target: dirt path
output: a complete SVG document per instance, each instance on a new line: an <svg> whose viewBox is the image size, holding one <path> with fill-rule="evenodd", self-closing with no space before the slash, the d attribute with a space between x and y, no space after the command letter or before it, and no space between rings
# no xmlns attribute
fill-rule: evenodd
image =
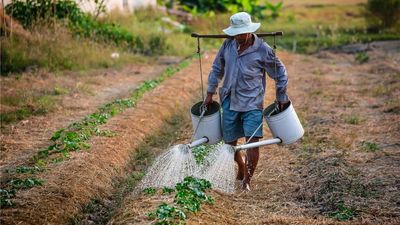
<svg viewBox="0 0 400 225"><path fill-rule="evenodd" d="M252 192L229 195L212 192L216 202L213 206L205 205L199 213L190 215L189 224L399 224L400 176L398 172L400 168L400 101L400 53L373 49L369 52L369 63L360 64L355 60L353 55L322 52L313 56L296 55L283 53L281 57L288 68L290 79L289 94L302 121L306 132L302 140L292 146L272 146L262 148L261 159L252 184ZM148 224L152 221L145 214L155 209L162 201L171 202L171 197L160 196L132 195L127 198L119 211L109 224ZM269 91L266 102L271 102L274 98ZM270 91L273 82L269 82ZM270 136L266 128L266 137Z"/></svg>
<svg viewBox="0 0 400 225"><path fill-rule="evenodd" d="M0 156L0 172L11 165L15 166L23 164L32 157L32 155L42 148L46 148L50 143L49 138L53 135L55 131L83 118L85 116L96 111L98 107L115 99L128 97L137 86L144 81L154 78L162 74L169 63L165 60L151 66L139 65L130 65L118 70L106 70L94 71L89 74L82 76L75 73L61 76L43 74L34 76L31 74L24 76L15 84L15 78L2 78L2 93L5 94L19 89L30 88L44 91L48 86L56 88L57 84L72 87L81 91L72 91L68 94L61 97L59 105L54 111L44 116L34 116L14 124L8 125L0 134L1 145ZM178 63L177 59L172 59L171 63ZM7 83L14 82L14 84L7 87Z"/></svg>

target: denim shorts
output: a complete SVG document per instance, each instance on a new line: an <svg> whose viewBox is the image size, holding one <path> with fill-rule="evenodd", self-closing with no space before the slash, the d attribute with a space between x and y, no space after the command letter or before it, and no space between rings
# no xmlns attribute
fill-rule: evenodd
<svg viewBox="0 0 400 225"><path fill-rule="evenodd" d="M255 131L263 121L262 110L253 110L245 112L239 112L230 110L230 95L223 100L222 106L222 122L223 138L225 142L231 142L243 137L251 137ZM262 139L263 133L262 125L257 131L254 136Z"/></svg>

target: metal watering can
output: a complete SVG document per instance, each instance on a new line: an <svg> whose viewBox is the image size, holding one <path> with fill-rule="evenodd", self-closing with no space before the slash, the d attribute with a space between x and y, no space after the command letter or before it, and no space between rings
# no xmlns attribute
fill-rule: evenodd
<svg viewBox="0 0 400 225"><path fill-rule="evenodd" d="M233 147L237 151L268 145L281 143L284 144L292 144L301 138L304 134L304 130L291 102L290 105L282 111L277 110L275 103L271 104L263 110L263 115L274 138L237 146ZM192 139L195 139L187 147L192 148L204 144L215 144L222 140L221 118L220 105L214 101L205 109L202 102L199 102L193 105L190 109L194 134Z"/></svg>

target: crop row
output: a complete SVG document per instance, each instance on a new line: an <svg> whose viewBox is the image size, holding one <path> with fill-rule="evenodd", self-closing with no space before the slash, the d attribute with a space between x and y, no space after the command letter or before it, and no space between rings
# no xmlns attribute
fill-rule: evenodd
<svg viewBox="0 0 400 225"><path fill-rule="evenodd" d="M45 182L31 175L44 171L48 163L58 163L69 159L70 152L82 150L90 148L89 140L94 136L112 136L118 134L105 130L100 130L99 126L105 124L111 118L117 115L127 109L135 106L145 93L155 88L159 85L166 79L187 66L190 63L186 60L181 63L176 67L168 67L162 75L154 79L143 82L132 94L129 98L122 99L118 99L99 108L96 112L86 116L83 120L70 124L70 125L55 132L50 139L53 143L45 149L40 150L33 158L34 167L25 165L15 168L10 168L6 170L8 177L2 181L0 189L0 207L13 206L12 198L14 198L18 190L22 189L26 189L41 185Z"/></svg>

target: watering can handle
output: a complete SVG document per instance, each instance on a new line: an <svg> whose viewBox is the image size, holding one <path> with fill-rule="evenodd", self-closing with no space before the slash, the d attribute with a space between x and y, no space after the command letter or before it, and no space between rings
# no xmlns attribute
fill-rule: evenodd
<svg viewBox="0 0 400 225"><path fill-rule="evenodd" d="M191 141L193 141L193 139L196 134L200 124L200 122L207 110L207 105L206 107L205 103L204 101L200 107L200 115L198 123L195 129L195 131L192 136Z"/></svg>

